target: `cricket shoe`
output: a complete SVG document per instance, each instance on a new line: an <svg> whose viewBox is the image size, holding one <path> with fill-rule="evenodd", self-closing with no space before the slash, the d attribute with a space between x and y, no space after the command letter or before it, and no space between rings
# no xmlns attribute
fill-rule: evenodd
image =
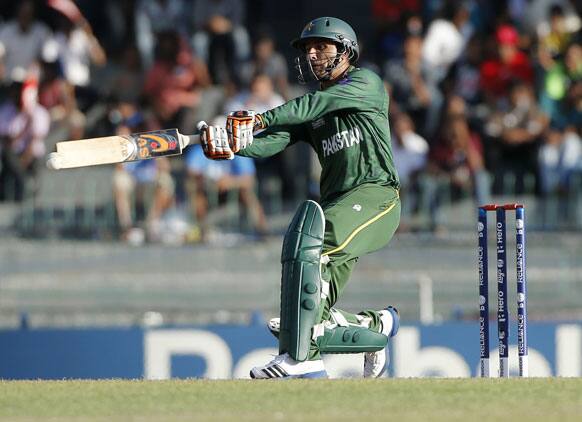
<svg viewBox="0 0 582 422"><path fill-rule="evenodd" d="M364 378L378 378L384 373L389 363L389 352L387 346L383 349L376 352L366 352L364 355ZM400 317L397 309L389 305L387 308L379 312L380 316L381 328L380 332L390 338L394 337L398 333Z"/></svg>
<svg viewBox="0 0 582 422"><path fill-rule="evenodd" d="M284 353L275 357L273 360L264 366L256 367L252 368L250 372L250 377L254 379L279 379L302 378L327 378L328 376L322 360L307 361L301 362L297 361L291 357L288 353Z"/></svg>

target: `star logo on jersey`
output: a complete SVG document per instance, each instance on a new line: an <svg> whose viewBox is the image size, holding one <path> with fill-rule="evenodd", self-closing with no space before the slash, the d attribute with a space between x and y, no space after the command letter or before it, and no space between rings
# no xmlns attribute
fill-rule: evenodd
<svg viewBox="0 0 582 422"><path fill-rule="evenodd" d="M345 77L338 81L338 84L342 85L346 85L352 82L353 80L349 75L345 76Z"/></svg>
<svg viewBox="0 0 582 422"><path fill-rule="evenodd" d="M360 212L362 210L362 206L359 204L354 204L352 208L354 210L357 212Z"/></svg>

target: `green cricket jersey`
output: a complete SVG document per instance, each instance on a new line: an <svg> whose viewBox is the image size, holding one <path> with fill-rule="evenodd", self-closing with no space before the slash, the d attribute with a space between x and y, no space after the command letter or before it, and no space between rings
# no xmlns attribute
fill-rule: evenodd
<svg viewBox="0 0 582 422"><path fill-rule="evenodd" d="M267 129L256 136L252 145L240 151L239 155L256 158L274 155L295 142L302 141L308 142L316 152L322 167L320 186L321 202L325 203L350 190L365 183L373 183L399 189L399 182L393 161L388 118L388 96L382 81L375 73L365 69L351 68L343 79L326 89L306 94L290 101L261 115Z"/></svg>

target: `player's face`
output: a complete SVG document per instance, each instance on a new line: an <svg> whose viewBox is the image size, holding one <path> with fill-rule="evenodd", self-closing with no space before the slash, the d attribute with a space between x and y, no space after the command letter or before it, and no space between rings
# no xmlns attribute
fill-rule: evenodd
<svg viewBox="0 0 582 422"><path fill-rule="evenodd" d="M335 43L324 40L313 39L315 40L309 40L305 42L305 51L307 59L310 63L314 73L318 78L322 77L326 74L328 65L331 66L338 53L337 46Z"/></svg>

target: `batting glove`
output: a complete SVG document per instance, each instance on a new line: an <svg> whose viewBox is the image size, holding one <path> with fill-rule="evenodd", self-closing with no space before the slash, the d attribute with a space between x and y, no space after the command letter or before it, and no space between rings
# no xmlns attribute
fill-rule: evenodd
<svg viewBox="0 0 582 422"><path fill-rule="evenodd" d="M229 113L226 126L230 145L233 152L235 153L251 145L253 141L253 132L258 129L262 128L262 121L261 116L250 110L243 110Z"/></svg>
<svg viewBox="0 0 582 422"><path fill-rule="evenodd" d="M200 132L200 141L204 153L207 158L215 160L230 160L234 158L234 154L229 145L227 133L226 129L218 126L208 126L205 122L201 121L197 126Z"/></svg>

